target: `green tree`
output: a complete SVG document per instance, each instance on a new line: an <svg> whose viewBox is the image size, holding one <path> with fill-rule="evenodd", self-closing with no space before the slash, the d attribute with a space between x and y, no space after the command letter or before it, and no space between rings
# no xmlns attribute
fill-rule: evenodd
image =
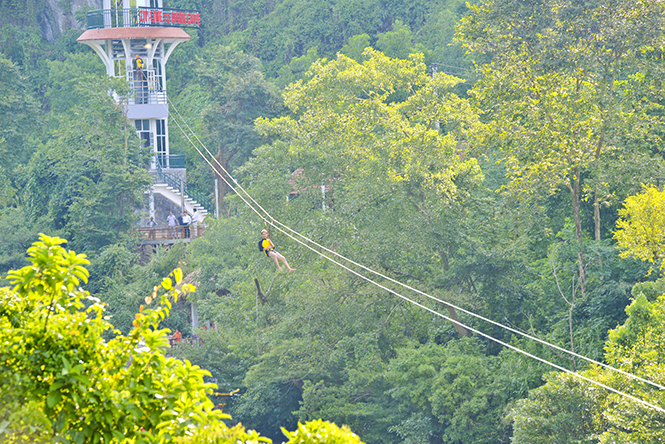
<svg viewBox="0 0 665 444"><path fill-rule="evenodd" d="M407 59L409 55L413 52L423 52L421 48L419 51L413 51L413 38L410 27L398 20L393 23L393 30L379 35L375 47L389 57L396 58Z"/></svg>
<svg viewBox="0 0 665 444"><path fill-rule="evenodd" d="M645 187L641 194L628 197L619 212L620 218L617 222L617 230L614 236L621 251L621 257L631 257L651 263L660 262L660 268L663 269L665 256L665 192L659 191L653 187Z"/></svg>
<svg viewBox="0 0 665 444"><path fill-rule="evenodd" d="M493 383L500 373L501 360L494 356L486 356L480 351L481 345L476 339L452 341L445 346L429 344L417 348L411 347L398 349L396 358L391 361L386 377L391 381L391 397L398 403L401 414L397 424L391 428L407 442L495 443L507 442L509 431L502 421L501 411L507 403L507 386ZM427 427L413 427L419 420Z"/></svg>
<svg viewBox="0 0 665 444"><path fill-rule="evenodd" d="M392 59L368 47L361 63L343 55L330 62L322 60L314 64L306 78L290 87L284 101L294 115L272 120L259 119L259 130L269 138L279 138L271 147L258 152L260 157L247 168L257 177L268 202L279 202L285 196L298 197L287 207L270 207L280 216L284 214L295 220L311 220L312 228L329 234L328 226L347 226L343 235L332 240L341 251L360 249L368 254L367 261L408 276L426 281L450 265L449 250L457 244L454 225L472 208L465 199L482 178L477 161L461 154L467 132L475 131L480 126L473 107L450 91L460 80L446 75L429 77L421 56L413 55L411 60ZM258 179L261 171L273 168L279 164L282 172ZM310 218L311 208L322 208L323 215ZM433 254L440 259L434 269L427 258ZM442 230L443 219L448 222L448 230Z"/></svg>
<svg viewBox="0 0 665 444"><path fill-rule="evenodd" d="M515 443L547 443L576 441L593 443L632 442L658 442L664 438L665 414L631 399L601 389L587 381L583 381L568 374L556 373L547 377L547 384L531 392L529 398L518 402L512 413ZM662 277L658 282L648 282L635 285L632 290L633 301L626 309L628 317L624 324L610 331L605 347L605 360L609 365L657 384L664 385L665 351L663 344L665 296ZM617 222L618 229L616 236L624 255L652 262L658 258L663 244L657 232L663 221L659 219L662 194L653 188L647 188L642 194L629 198L621 212L623 218ZM665 407L665 396L653 386L608 369L594 367L581 375L657 406Z"/></svg>
<svg viewBox="0 0 665 444"><path fill-rule="evenodd" d="M122 92L122 85L107 77L84 76L72 90L71 95L78 98L65 114L51 115L48 126L58 127L53 134L31 159L28 168L29 179L24 190L25 205L30 219L36 220L47 215L50 229L60 230L72 239L72 243L83 251L92 252L114 243L127 233L138 216L136 210L142 206L145 191L150 183L150 179L145 169L148 154L141 146L135 131L122 111L122 106L106 93L110 89Z"/></svg>
<svg viewBox="0 0 665 444"><path fill-rule="evenodd" d="M284 429L283 432L288 439L287 444L362 444L362 441L351 430L344 426L340 428L335 425L320 420L318 421L312 421L305 424L299 423L297 429L291 433Z"/></svg>
<svg viewBox="0 0 665 444"><path fill-rule="evenodd" d="M26 265L23 252L28 248L38 231L26 213L22 191L29 177L26 166L38 145L43 121L43 115L38 106L38 102L30 88L30 82L23 74L19 65L5 58L4 54L0 53L0 127L0 224L4 233L2 242L0 242L0 274L4 275L8 270Z"/></svg>
<svg viewBox="0 0 665 444"><path fill-rule="evenodd" d="M370 48L359 61L340 54L334 61L318 60L303 79L290 86L284 96L291 115L257 123L270 142L241 168L239 177L251 185L250 192L273 216L341 254L418 286L447 301L485 307L505 315L518 312L519 302L499 275L520 268L487 248L506 246L512 242L501 235L490 193L482 187L479 164L464 141L480 124L470 103L451 92L460 80L443 74L430 77L420 54L408 60L392 59ZM431 351L468 331L440 321L341 271L291 242L273 227L273 238L299 270L287 276L276 276L266 303L261 303L250 280L231 288L224 302L225 320L255 303L257 316L226 330L231 344L244 335L245 349L254 342L257 358L243 381L245 391L235 405L235 416L250 426L264 430L277 424L292 400L301 403L296 418L301 421L322 417L348 425L367 442L435 442L445 436L455 443L469 426L469 417L479 421L473 432L478 442L506 441L508 432L487 418L498 418L509 397L490 396L493 370L498 366L496 359L472 355L467 349L450 361L460 365L445 378L424 380L416 390L437 393L437 406L407 403L408 396L390 397L403 381L391 382L387 375L391 361L409 344L422 343ZM265 291L270 281L271 264L257 265L256 273ZM477 364L479 372L466 380L462 368ZM244 209L239 216L258 233L259 228ZM256 254L254 245L236 247L241 256ZM413 347L404 351L404 361L419 362ZM266 409L266 402L280 399L274 410ZM465 404L463 397L472 391L474 400ZM216 242L215 254L229 249ZM461 390L474 383L477 389ZM227 273L214 271L220 278Z"/></svg>
<svg viewBox="0 0 665 444"><path fill-rule="evenodd" d="M61 439L81 442L160 442L165 439L186 438L194 443L197 435L219 433L235 439L259 439L256 434L246 433L240 427L229 431L221 420L226 416L214 409L206 395L213 386L202 381L207 372L186 362L166 357L163 350L168 344L165 330L159 328L160 321L169 314L171 303L180 294L172 288L182 277L181 270L174 270L173 278L166 278L145 301L147 306L156 304L156 308L142 308L135 318L133 330L126 336L117 333L109 342L103 339L104 332L115 330L105 317L103 305L79 287L87 281L86 258L61 247L65 240L43 236L28 251L31 265L9 274L12 287L0 288L0 318L3 347L0 357L1 396L4 402L1 433L4 441L15 442ZM193 290L185 285L184 292Z"/></svg>
<svg viewBox="0 0 665 444"><path fill-rule="evenodd" d="M665 17L663 6L652 2L635 3L617 0L610 2L587 2L580 4L561 5L557 2L528 2L517 4L499 1L487 1L472 7L472 14L462 20L458 36L473 53L491 57L491 62L480 67L482 77L474 88L473 94L486 110L494 123L487 134L504 148L506 166L514 188L538 193L538 190L555 192L561 186L569 191L578 248L578 261L582 296L586 289L581 203L586 196L594 201L595 239L600 240L600 206L614 184L604 185L602 170L626 153L632 139L659 141L650 128L661 123L651 111L657 107L660 91L653 81L652 66L656 62L662 36L658 31Z"/></svg>
<svg viewBox="0 0 665 444"><path fill-rule="evenodd" d="M213 46L201 57L197 59L197 78L208 92L207 107L202 110L203 125L206 135L207 146L214 147L216 161L229 172L243 163L261 142L261 138L254 130L254 120L260 117L270 118L276 116L281 109L280 99L274 86L265 80L259 60L232 47ZM221 179L218 184L219 208L225 212L224 197L230 190Z"/></svg>
<svg viewBox="0 0 665 444"><path fill-rule="evenodd" d="M583 381L569 374L558 373L547 376L547 384L531 392L528 398L518 402L511 415L514 422L513 443L543 443L576 442L609 444L615 442L658 442L665 438L664 430L665 414L628 398L602 389L587 381ZM663 309L665 302L665 295L661 295L651 303L637 285L633 291L634 301L626 310L628 318L624 324L609 332L609 338L605 347L605 359L609 365L661 385L665 383L662 372L665 367L665 349L663 345ZM581 373L585 377L592 379L654 405L663 408L665 403L661 390L626 376L607 369L593 368Z"/></svg>
<svg viewBox="0 0 665 444"><path fill-rule="evenodd" d="M0 415L0 439L7 443L64 441L71 442L149 443L170 441L181 443L201 443L272 442L253 431L246 431L241 424L228 428L223 421L231 418L215 408L209 397L216 385L203 381L210 373L190 363L166 356L168 330L159 327L178 298L193 291L190 284L181 285L182 271L177 268L145 297L144 303L134 317L132 329L125 336L116 330L105 315L104 304L79 287L88 281L86 256L63 249L64 239L42 235L28 250L30 265L11 272L8 278L13 286L0 288L0 339L4 345L0 353L0 397L4 407ZM300 424L294 432L283 431L292 443L322 443L361 442L348 428L319 420ZM108 340L103 337L110 332L114 337Z"/></svg>
<svg viewBox="0 0 665 444"><path fill-rule="evenodd" d="M27 81L20 71L19 67L0 54L0 84L4 85L0 92L0 179L3 184L0 194L0 205L4 206L10 203L21 182L15 170L28 162L38 139L36 130L40 127L41 119L37 102L28 87Z"/></svg>
<svg viewBox="0 0 665 444"><path fill-rule="evenodd" d="M365 49L371 46L370 42L370 38L368 34L360 34L349 38L346 44L342 48L340 52L348 57L353 59L360 63L364 60L363 56Z"/></svg>
<svg viewBox="0 0 665 444"><path fill-rule="evenodd" d="M598 442L596 435L600 430L595 415L595 411L598 406L598 398L593 396L594 391L589 389L588 384L580 383L579 379L567 374L551 374L545 377L546 384L530 392L528 399L520 400L510 416L514 422L513 429L512 442L517 443L549 444L570 442L594 444Z"/></svg>
<svg viewBox="0 0 665 444"><path fill-rule="evenodd" d="M275 80L277 87L281 90L285 89L290 84L300 79L304 76L311 66L319 57L318 52L316 48L310 48L306 54L300 57L293 58L288 64L281 67L277 73L277 77ZM361 53L364 49L364 46L360 51Z"/></svg>

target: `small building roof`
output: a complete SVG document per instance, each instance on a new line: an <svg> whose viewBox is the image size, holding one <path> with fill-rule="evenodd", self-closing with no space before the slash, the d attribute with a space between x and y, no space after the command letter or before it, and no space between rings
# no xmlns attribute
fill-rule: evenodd
<svg viewBox="0 0 665 444"><path fill-rule="evenodd" d="M153 39L172 40L176 39L181 40L190 40L191 38L183 29L172 27L122 27L118 28L91 29L84 32L76 41L81 42L95 40L111 40L134 39Z"/></svg>

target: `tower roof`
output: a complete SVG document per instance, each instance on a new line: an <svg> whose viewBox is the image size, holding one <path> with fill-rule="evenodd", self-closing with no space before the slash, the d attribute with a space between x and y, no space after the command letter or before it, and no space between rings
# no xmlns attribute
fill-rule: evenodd
<svg viewBox="0 0 665 444"><path fill-rule="evenodd" d="M183 29L172 27L120 27L118 28L91 29L84 32L76 41L81 42L95 40L111 40L134 39L161 39L166 41L171 40L190 40L191 38Z"/></svg>

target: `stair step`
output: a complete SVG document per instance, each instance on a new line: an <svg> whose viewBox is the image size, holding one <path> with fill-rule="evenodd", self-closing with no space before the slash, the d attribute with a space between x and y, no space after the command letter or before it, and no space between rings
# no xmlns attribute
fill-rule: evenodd
<svg viewBox="0 0 665 444"><path fill-rule="evenodd" d="M191 207L196 208L199 213L204 216L205 216L211 213L201 204L196 201L196 200L185 194L185 200L184 198L185 204ZM155 183L153 186L153 190L158 189L164 189L176 195L177 196L181 196L180 190L163 183Z"/></svg>

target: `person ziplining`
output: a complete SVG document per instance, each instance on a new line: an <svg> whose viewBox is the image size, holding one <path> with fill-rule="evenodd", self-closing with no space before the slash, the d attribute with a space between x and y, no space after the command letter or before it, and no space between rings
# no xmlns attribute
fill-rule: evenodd
<svg viewBox="0 0 665 444"><path fill-rule="evenodd" d="M259 250L265 252L266 256L273 259L278 269L282 271L282 267L279 264L280 260L284 265L290 273L296 270L290 267L285 257L276 251L274 245L268 236L268 231L264 229L261 232L262 239L259 242Z"/></svg>

